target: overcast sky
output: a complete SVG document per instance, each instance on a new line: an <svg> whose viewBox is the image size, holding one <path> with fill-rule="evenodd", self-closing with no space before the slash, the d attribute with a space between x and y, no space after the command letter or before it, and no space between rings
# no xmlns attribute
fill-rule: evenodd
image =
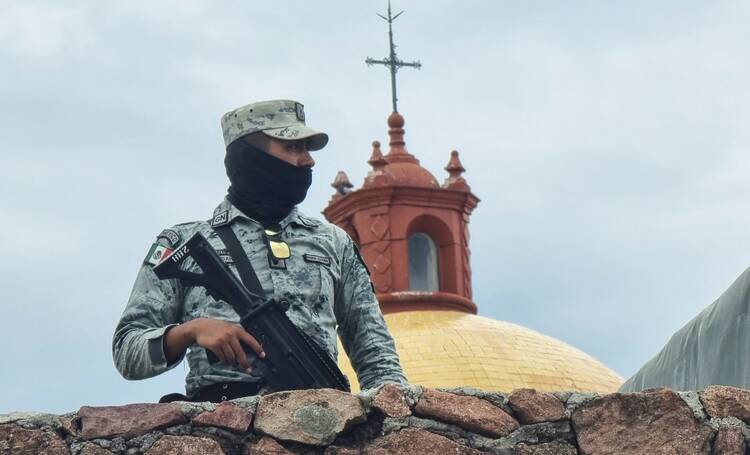
<svg viewBox="0 0 750 455"><path fill-rule="evenodd" d="M407 10L394 24L400 58L421 60L424 68L399 72L399 109L406 118L406 146L442 182L451 149L459 149L471 189L482 199L470 222L474 294L481 315L520 324L569 342L628 378L663 346L672 333L714 300L750 264L750 134L747 126L750 115L750 3L743 1L483 1L395 0L394 10ZM305 103L308 125L330 133L329 147L317 153L313 185L301 209L317 216L334 192L329 185L340 168L359 186L367 172L372 139L387 142L386 118L391 111L389 77L385 67L366 67L365 58L387 56L387 26L375 13L385 11L386 1L280 1L268 2L185 0L74 1L0 0L0 347L0 412L35 410L62 413L84 405L110 405L157 400L161 394L183 390L185 366L152 380L130 382L120 378L111 361L111 336L147 250L160 230L179 222L208 218L226 191L220 116L230 109L259 99L292 98Z"/></svg>

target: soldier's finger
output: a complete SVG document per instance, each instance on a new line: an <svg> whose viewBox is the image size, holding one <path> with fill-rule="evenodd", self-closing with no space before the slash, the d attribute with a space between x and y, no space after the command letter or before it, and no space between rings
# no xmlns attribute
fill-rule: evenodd
<svg viewBox="0 0 750 455"><path fill-rule="evenodd" d="M207 350L209 350L214 353L221 363L226 363L226 357L220 346L215 346L217 347L211 348L206 347Z"/></svg>
<svg viewBox="0 0 750 455"><path fill-rule="evenodd" d="M262 347L258 341L251 335L246 331L242 330L239 335L242 342L247 345L257 353L260 358L265 358L265 353Z"/></svg>
<svg viewBox="0 0 750 455"><path fill-rule="evenodd" d="M228 344L223 344L220 348L222 352L224 357L224 361L222 362L228 365L233 366L235 363L234 353L230 346L226 345Z"/></svg>
<svg viewBox="0 0 750 455"><path fill-rule="evenodd" d="M245 353L238 339L235 338L231 340L231 346L234 352L237 363L244 372L249 373L253 370L252 369Z"/></svg>

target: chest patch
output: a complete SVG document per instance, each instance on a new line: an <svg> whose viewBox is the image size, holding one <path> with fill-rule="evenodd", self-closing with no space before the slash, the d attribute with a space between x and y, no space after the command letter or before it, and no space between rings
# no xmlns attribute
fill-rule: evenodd
<svg viewBox="0 0 750 455"><path fill-rule="evenodd" d="M224 263L229 264L234 264L234 261L228 249L216 249L217 253Z"/></svg>
<svg viewBox="0 0 750 455"><path fill-rule="evenodd" d="M331 265L331 261L329 257L319 255L312 254L308 253L303 254L303 258L306 262L322 264L322 265L329 266Z"/></svg>

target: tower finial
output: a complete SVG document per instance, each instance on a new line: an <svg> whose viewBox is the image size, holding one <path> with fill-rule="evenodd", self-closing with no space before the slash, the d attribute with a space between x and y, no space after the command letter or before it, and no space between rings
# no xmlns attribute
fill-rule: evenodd
<svg viewBox="0 0 750 455"><path fill-rule="evenodd" d="M452 150L449 162L444 169L449 173L449 177L444 182L442 186L445 188L454 189L469 190L469 186L464 178L461 176L466 170L463 166L459 158L459 154L457 150Z"/></svg>
<svg viewBox="0 0 750 455"><path fill-rule="evenodd" d="M333 182L332 182L331 186L336 189L336 195L343 196L349 193L353 187L353 185L350 181L347 175L344 171L338 171Z"/></svg>
<svg viewBox="0 0 750 455"><path fill-rule="evenodd" d="M370 158L368 162L373 168L373 172L378 172L382 170L386 166L388 162L384 157L380 148L381 144L379 141L375 140L372 143L373 150Z"/></svg>
<svg viewBox="0 0 750 455"><path fill-rule="evenodd" d="M392 97L392 104L393 112L398 112L397 105L396 72L402 67L412 67L418 69L422 68L420 61L406 62L398 59L395 50L396 46L393 41L393 36L392 23L405 11L402 11L393 16L391 10L390 0L388 2L387 17L377 13L376 14L383 19L388 22L389 30L389 46L390 52L388 57L381 60L378 60L368 57L365 62L370 66L377 64L381 64L385 66L389 67L391 75Z"/></svg>

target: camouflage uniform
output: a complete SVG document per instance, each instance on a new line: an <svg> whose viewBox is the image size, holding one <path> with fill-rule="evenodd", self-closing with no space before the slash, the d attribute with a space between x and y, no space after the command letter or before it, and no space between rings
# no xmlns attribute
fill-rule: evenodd
<svg viewBox="0 0 750 455"><path fill-rule="evenodd" d="M357 373L362 390L387 382L405 383L393 340L388 331L372 289L367 271L351 238L338 227L303 215L295 208L281 223L283 240L289 244L292 254L286 261L286 269L270 268L262 225L248 218L225 199L216 209L212 220L179 224L163 232L157 239L157 244L171 248L198 232L203 234L237 274L226 249L212 227L229 223L247 254L268 298L275 298L288 308L287 314L291 320L328 352L332 359L337 359L336 331ZM165 331L176 324L202 317L239 323L239 315L225 301L217 301L207 295L202 287L183 286L178 280L158 280L149 263L144 263L139 272L129 301L117 326L113 340L113 357L118 370L126 379L144 379L164 372L179 364L182 358L167 364L163 342ZM230 381L259 381L264 371L254 352L247 348L248 357L254 368L251 375L220 362L210 364L205 348L194 344L188 348L187 358L190 370L186 379L187 396L194 395L200 388L216 383Z"/></svg>

